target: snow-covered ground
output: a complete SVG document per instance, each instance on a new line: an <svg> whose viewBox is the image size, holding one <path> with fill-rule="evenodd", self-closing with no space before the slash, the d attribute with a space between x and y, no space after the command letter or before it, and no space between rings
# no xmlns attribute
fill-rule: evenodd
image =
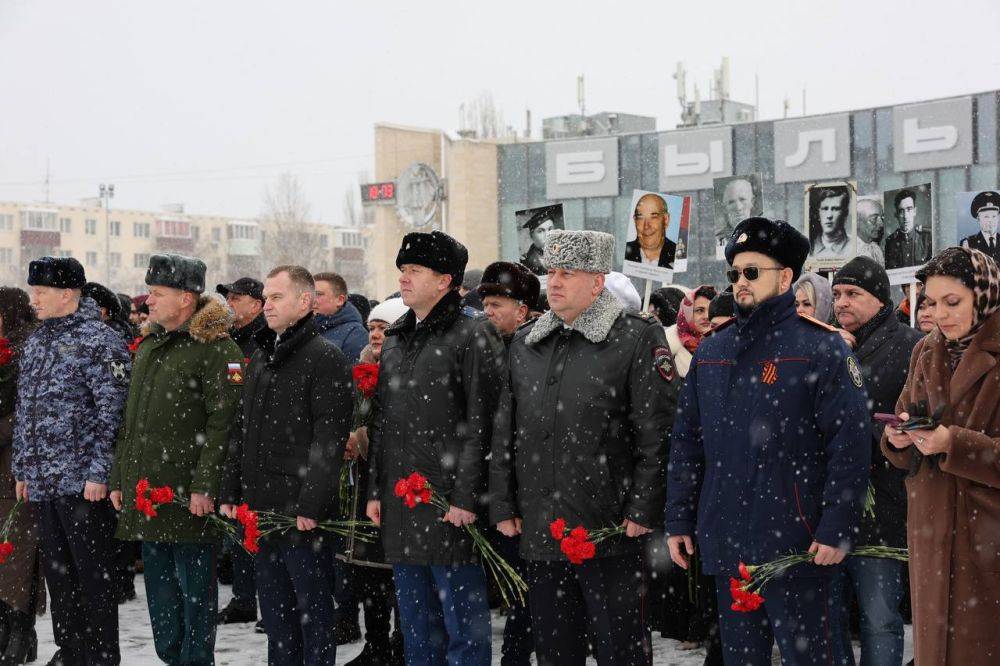
<svg viewBox="0 0 1000 666"><path fill-rule="evenodd" d="M156 657L145 599L144 588L141 575L136 578L137 599L119 607L120 637L123 664L130 666L154 666L161 663ZM266 637L253 631L252 624L219 626L215 655L217 666L245 666L266 664ZM659 638L655 633L654 644L654 665L659 666L699 666L704 662L705 650L679 651L677 641ZM38 664L45 664L56 651L52 636L51 617L47 615L38 619L39 655ZM503 618L494 615L493 630L493 664L499 665L503 623ZM337 663L346 663L362 650L362 641L353 644L339 647ZM912 657L911 626L906 626L906 652L904 663ZM231 588L223 585L220 589L220 608L227 604L231 595ZM780 663L775 652L775 665ZM855 655L859 657L857 646Z"/></svg>

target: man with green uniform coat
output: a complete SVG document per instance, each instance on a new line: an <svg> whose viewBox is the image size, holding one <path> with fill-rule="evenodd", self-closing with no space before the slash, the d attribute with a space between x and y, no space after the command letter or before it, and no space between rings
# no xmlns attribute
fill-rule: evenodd
<svg viewBox="0 0 1000 666"><path fill-rule="evenodd" d="M244 371L241 350L228 336L233 314L218 298L203 295L206 267L201 260L177 255L153 255L144 281L149 285L149 327L137 351L123 426L118 437L110 482L112 503L119 512L118 539L142 541L146 591L157 656L169 665L213 665L218 598L215 576L215 550L220 536L205 518L214 511L230 428L241 396ZM157 506L157 517L148 518L136 509L136 483L146 478L151 487L170 486L189 506L173 504Z"/></svg>

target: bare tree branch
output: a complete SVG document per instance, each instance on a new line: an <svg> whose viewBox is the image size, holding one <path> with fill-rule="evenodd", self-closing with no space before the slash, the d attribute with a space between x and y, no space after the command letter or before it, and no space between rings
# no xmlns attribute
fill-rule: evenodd
<svg viewBox="0 0 1000 666"><path fill-rule="evenodd" d="M332 270L332 231L326 234L327 244L321 242L322 234L317 231L316 224L311 221L312 211L300 182L293 174L285 173L280 175L272 187L268 187L265 193L260 221L263 234L262 250L266 265L296 264L302 265L314 272Z"/></svg>

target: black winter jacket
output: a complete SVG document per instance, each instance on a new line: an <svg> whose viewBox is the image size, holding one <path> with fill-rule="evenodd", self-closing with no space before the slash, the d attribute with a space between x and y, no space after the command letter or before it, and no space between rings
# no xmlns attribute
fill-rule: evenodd
<svg viewBox="0 0 1000 666"><path fill-rule="evenodd" d="M230 336L239 347L247 359L251 358L261 344L256 340L260 337L268 348L273 348L276 335L267 325L265 316L261 313L256 318L246 325L240 328L235 328L230 331Z"/></svg>
<svg viewBox="0 0 1000 666"><path fill-rule="evenodd" d="M883 322L863 340L854 352L860 364L869 401L869 412L893 413L906 380L912 351L924 334L902 323L890 312ZM855 543L862 545L886 545L894 547L906 547L907 498L904 483L906 472L891 465L879 449L884 426L872 420L871 484L875 490L874 519L866 514L862 519Z"/></svg>
<svg viewBox="0 0 1000 666"><path fill-rule="evenodd" d="M442 513L437 507L419 504L411 511L392 491L397 480L417 470L452 505L484 515L488 452L504 373L503 343L493 326L482 314L461 306L460 294L449 291L418 326L412 310L386 331L370 434L370 469L369 498L381 500L382 538L387 563L450 566L476 562L471 541L465 530L441 521ZM480 520L480 529L485 529L486 521Z"/></svg>
<svg viewBox="0 0 1000 666"><path fill-rule="evenodd" d="M491 525L515 517L522 518L521 555L528 560L563 560L558 543L550 535L549 524L558 518L565 519L569 529L581 525L589 529L618 526L627 518L649 529L662 528L667 454L680 384L660 322L624 312L615 298L607 291L568 328L551 312L520 328L509 349L509 389L504 394L490 463ZM639 540L621 537L599 543L597 557L616 555L639 550Z"/></svg>
<svg viewBox="0 0 1000 666"><path fill-rule="evenodd" d="M292 517L301 516L321 521L335 517L337 509L337 486L342 459L352 420L353 394L351 370L342 353L319 335L312 317L308 315L286 331L276 343L268 344L267 328L257 337L262 346L254 353L248 368L240 416L233 428L223 487L223 503L248 503L251 509L276 511Z"/></svg>

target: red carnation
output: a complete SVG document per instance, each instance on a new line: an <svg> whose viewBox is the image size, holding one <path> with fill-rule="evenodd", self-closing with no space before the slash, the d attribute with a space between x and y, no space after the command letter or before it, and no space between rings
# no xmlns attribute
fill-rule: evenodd
<svg viewBox="0 0 1000 666"><path fill-rule="evenodd" d="M150 498L153 503L158 504L166 504L174 502L174 492L172 488L168 486L157 488L155 488L150 491Z"/></svg>
<svg viewBox="0 0 1000 666"><path fill-rule="evenodd" d="M374 394L378 379L379 369L378 364L370 363L359 363L354 366L352 370L353 379L358 389L365 398L371 398Z"/></svg>
<svg viewBox="0 0 1000 666"><path fill-rule="evenodd" d="M250 553L255 553L259 552L259 546L258 541L261 536L258 523L258 516L256 512L249 509L248 505L245 503L236 507L236 520L244 527L243 546Z"/></svg>
<svg viewBox="0 0 1000 666"><path fill-rule="evenodd" d="M128 349L131 354L135 354L138 350L141 343L144 340L144 336L136 336L132 342L128 344Z"/></svg>
<svg viewBox="0 0 1000 666"><path fill-rule="evenodd" d="M14 545L10 541L5 541L0 544L0 564L5 563L12 553L14 549Z"/></svg>
<svg viewBox="0 0 1000 666"><path fill-rule="evenodd" d="M752 612L758 610L764 601L763 597L757 592L750 591L750 586L752 582L752 578L750 568L740 561L738 569L742 580L730 577L730 592L733 602L730 609L736 612Z"/></svg>
<svg viewBox="0 0 1000 666"><path fill-rule="evenodd" d="M151 500L145 497L137 497L135 504L137 510L150 518L156 517L158 515Z"/></svg>
<svg viewBox="0 0 1000 666"><path fill-rule="evenodd" d="M572 534L578 530L574 529L570 535L561 540L560 544L560 548L564 555L574 564L582 564L586 559L591 559L595 556L596 550L595 544L586 539L582 539Z"/></svg>
<svg viewBox="0 0 1000 666"><path fill-rule="evenodd" d="M409 483L407 479L399 479L396 483L394 488L394 492L395 496L401 498L405 497L409 490Z"/></svg>
<svg viewBox="0 0 1000 666"><path fill-rule="evenodd" d="M414 472L408 477L407 481L412 492L417 492L423 490L427 487L427 479L417 472Z"/></svg>
<svg viewBox="0 0 1000 666"><path fill-rule="evenodd" d="M0 366L4 366L9 364L13 358L14 354L13 350L9 347L9 340L6 338L0 338Z"/></svg>
<svg viewBox="0 0 1000 666"><path fill-rule="evenodd" d="M552 537L558 541L564 538L566 530L566 522L562 517L550 523L549 527Z"/></svg>

